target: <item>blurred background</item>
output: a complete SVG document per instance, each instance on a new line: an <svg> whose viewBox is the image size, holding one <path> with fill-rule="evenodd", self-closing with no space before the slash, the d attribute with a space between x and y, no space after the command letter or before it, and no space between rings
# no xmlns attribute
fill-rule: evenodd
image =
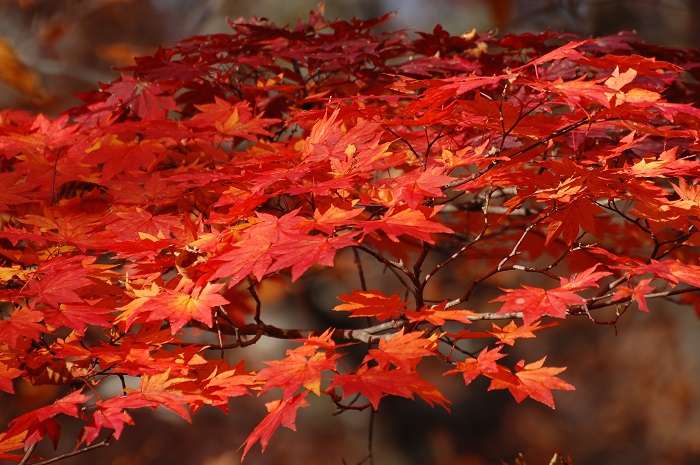
<svg viewBox="0 0 700 465"><path fill-rule="evenodd" d="M571 455L574 465L688 465L700 463L700 323L691 308L662 304L649 314L629 312L616 330L580 319L543 332L534 340L521 341L518 356L532 362L548 354L548 365L569 367L562 377L577 387L576 392L556 393L557 411L529 400L518 406L507 391L485 393L488 383L477 381L466 389L458 378L440 378L437 365L435 379L453 403L452 415L418 401L384 400L374 428L375 465L499 465L503 459L509 463L522 451L529 465L547 465L556 451ZM107 82L119 76L113 69L132 64L132 56L148 54L185 36L226 31L225 17L267 17L279 24L293 23L316 6L316 0L0 0L0 108L19 107L54 114L77 103L73 93L95 88L98 81ZM685 0L327 0L326 17L371 17L395 10L399 14L389 25L390 29L431 30L437 22L456 35L473 29L503 33L554 29L595 36L633 29L647 42L683 47L700 47L700 1ZM240 463L239 445L265 414L260 398L232 402L231 416L207 409L194 416L194 427L163 412L136 412L135 423L115 445L61 462L67 464L96 463L114 465L232 465ZM246 464L358 464L366 454L369 413L350 412L335 416L333 406L323 399L299 413L298 432L278 430L264 456L256 445ZM290 296L273 287L263 290L262 296L283 325L290 306L325 309L335 306L333 284L346 280L353 267L352 256L341 254L327 281L299 280ZM0 429L13 417L49 402L59 393L53 387L33 388L20 383L17 398L0 394ZM268 344L259 354L257 345L245 352L253 367L283 355L284 345ZM386 277L377 269L367 278L381 287ZM71 451L73 444L65 443L61 452ZM308 324L331 323L313 319Z"/></svg>

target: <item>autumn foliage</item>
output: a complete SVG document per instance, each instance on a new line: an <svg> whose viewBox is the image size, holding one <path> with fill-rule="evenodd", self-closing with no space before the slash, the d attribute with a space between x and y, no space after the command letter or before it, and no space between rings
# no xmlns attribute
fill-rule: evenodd
<svg viewBox="0 0 700 465"><path fill-rule="evenodd" d="M319 9L291 28L279 28L263 20L231 21L232 33L194 37L137 60L119 79L80 96L85 103L56 118L13 110L0 111L0 389L11 396L19 383L65 385L59 400L14 419L0 435L0 460L21 461L45 438L57 445L64 416L84 422L75 450L119 439L134 409L164 407L185 418L208 405L227 411L232 398L272 393L266 415L241 447L244 456L258 441L264 449L279 426L295 429L296 416L312 397L323 397L340 409L380 409L385 396L413 397L448 410L451 402L422 367L440 365L445 376L467 385L480 376L490 380L489 390L507 389L518 403L528 397L554 408L553 390L574 390L547 360L507 359L513 345L572 316L612 325L630 308L649 311L659 299L699 303L700 189L698 82L699 52L648 46L630 34L583 40L553 33L492 36L473 32L454 37L439 28L412 38L402 33L376 33L371 30L389 19L328 21ZM290 327L270 325L265 285L290 290L310 280L332 281L343 290L324 312L338 322L331 327L306 327L301 315L287 315ZM288 339L288 350L258 367L243 359L269 338ZM376 285L366 274L384 268L394 286ZM353 266L334 273L338 259ZM490 302L473 298L488 289Z"/></svg>

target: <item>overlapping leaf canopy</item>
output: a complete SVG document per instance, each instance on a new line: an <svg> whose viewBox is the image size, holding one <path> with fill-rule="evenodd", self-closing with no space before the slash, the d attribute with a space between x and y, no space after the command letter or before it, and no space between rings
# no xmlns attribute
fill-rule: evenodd
<svg viewBox="0 0 700 465"><path fill-rule="evenodd" d="M60 441L60 416L78 417L86 423L78 447L109 436L118 439L136 407L166 407L184 418L208 404L227 411L229 398L271 390L280 394L244 445L245 454L257 440L265 447L277 426L293 427L308 394L327 397L341 409L379 408L383 396L418 397L448 409L449 401L420 370L422 359L443 360L445 374L461 374L467 384L480 375L491 379L490 389L508 389L518 402L529 397L553 407L552 389L574 389L557 376L564 368L544 367L544 360L505 364L506 348L548 326L541 318L583 315L595 320L595 309L616 306L618 316L633 304L647 312L655 299L679 294L696 304L700 278L697 252L700 205L698 147L698 52L649 46L628 33L584 41L554 33L493 36L470 33L454 37L438 27L413 39L401 33L372 33L372 28L390 19L329 21L318 10L292 28L279 28L263 20L231 21L232 33L191 38L140 59L117 80L81 96L86 103L57 118L9 110L0 112L0 301L0 389L13 395L16 382L66 385L66 396L14 420L0 436L0 459L19 461L40 440ZM357 318L338 328L276 327L266 323L266 305L256 291L269 279L288 287L332 268L340 254L355 255L358 275L348 279L335 310ZM265 366L245 367L237 350L268 337L290 339L290 350ZM524 285L505 288L483 309L469 305L473 291L505 272L520 275ZM364 279L364 268L379 265L394 273L395 288L379 288ZM360 364L344 357L348 344L369 346ZM462 340L483 340L483 350L471 353L462 347ZM120 379L124 389L114 392L101 386L109 378ZM472 327L472 321L508 319L508 324ZM432 286L447 274L453 281L449 287Z"/></svg>

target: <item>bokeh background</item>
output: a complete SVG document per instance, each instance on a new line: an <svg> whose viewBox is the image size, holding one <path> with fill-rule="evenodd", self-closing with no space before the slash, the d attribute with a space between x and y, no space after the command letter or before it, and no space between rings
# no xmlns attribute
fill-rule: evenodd
<svg viewBox="0 0 700 465"><path fill-rule="evenodd" d="M509 463L522 451L529 465L546 465L557 450L570 455L575 465L690 465L700 463L700 322L691 307L659 303L650 314L627 313L616 329L579 319L538 334L538 339L521 341L518 356L534 361L547 354L549 365L569 367L562 377L576 386L578 391L555 394L558 408L553 411L528 399L518 406L506 391L486 393L488 383L477 381L467 388L456 378L440 378L437 366L435 379L453 403L451 415L418 401L384 400L374 421L374 463L378 465L479 465ZM72 94L95 88L97 81L107 82L119 76L113 69L131 64L133 55L144 55L185 36L226 31L225 17L265 16L279 24L293 23L317 5L314 0L0 0L0 108L18 107L55 114L79 102ZM621 30L635 30L647 42L683 47L700 47L700 1L687 0L327 0L326 13L329 18L371 17L395 10L399 15L389 25L390 29L431 30L437 22L455 35L471 30L507 32L562 30L585 36L607 35ZM241 442L265 414L262 399L235 400L229 417L213 409L199 412L190 425L166 412L136 412L136 426L127 430L117 444L60 462L65 464L154 465L239 465ZM323 399L299 413L298 432L278 430L264 456L257 447L246 459L246 464L358 464L366 455L369 412L349 412L335 416L333 406ZM339 255L337 265L320 280L300 280L289 294L271 284L260 291L274 324L300 326L284 319L297 311L306 313L306 326L333 324L325 310L335 305L333 298L356 279L351 255ZM60 392L54 387L35 388L19 383L17 397L0 394L0 429L13 417L51 401ZM231 357L245 357L251 366L282 356L285 345L277 342L254 346ZM391 287L380 270L368 270L370 282ZM65 431L69 438L77 433L69 422ZM456 270L462 281L470 270ZM486 287L481 298L487 302L490 291ZM71 451L70 440L59 451ZM493 282L494 286L515 284Z"/></svg>

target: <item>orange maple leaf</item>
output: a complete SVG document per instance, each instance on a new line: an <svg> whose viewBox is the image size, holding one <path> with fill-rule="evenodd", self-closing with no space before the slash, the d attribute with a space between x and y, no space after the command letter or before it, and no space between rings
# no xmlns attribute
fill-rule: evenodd
<svg viewBox="0 0 700 465"><path fill-rule="evenodd" d="M416 368L417 365L424 357L436 355L438 334L434 334L427 338L422 337L423 333L421 331L404 334L404 327L399 332L391 336L390 338L384 337L379 341L378 349L370 349L368 354L364 361L365 363L372 359L378 363L380 368L385 369L391 364L406 371L410 371Z"/></svg>
<svg viewBox="0 0 700 465"><path fill-rule="evenodd" d="M432 307L425 306L418 311L410 310L403 312L410 322L418 322L425 321L436 326L442 326L447 321L455 321L466 324L471 324L474 317L478 314L469 310L460 309L452 310L444 309L448 301L445 301L440 304Z"/></svg>
<svg viewBox="0 0 700 465"><path fill-rule="evenodd" d="M115 321L126 321L127 330L136 320L147 321L167 320L170 324L172 335L191 320L196 320L212 328L213 320L213 307L228 304L228 300L217 292L226 284L220 283L208 283L203 287L194 285L191 281L183 279L179 290L161 289L154 283L147 289L131 291L138 297L125 306L117 308L123 312L117 317Z"/></svg>
<svg viewBox="0 0 700 465"><path fill-rule="evenodd" d="M554 409L554 400L551 391L552 389L565 390L575 390L574 386L554 376L564 371L567 367L543 367L546 356L538 361L526 365L523 359L515 365L515 375L499 364L497 373L488 376L493 378L488 390L508 389L518 403L529 397Z"/></svg>
<svg viewBox="0 0 700 465"><path fill-rule="evenodd" d="M259 372L255 380L264 383L261 393L275 387L283 388L283 398L290 398L295 391L302 387L319 395L323 371L335 369L336 365L335 360L341 355L337 354L329 354L325 351L308 354L302 346L301 350L288 350L286 357L280 360L265 362L268 366Z"/></svg>
<svg viewBox="0 0 700 465"><path fill-rule="evenodd" d="M498 339L497 343L513 346L517 338L535 338L534 331L558 325L558 323L554 322L542 326L540 321L536 321L530 325L517 326L513 320L510 323L502 328L492 322L492 330L487 332Z"/></svg>
<svg viewBox="0 0 700 465"><path fill-rule="evenodd" d="M393 318L399 317L408 303L402 301L401 297L397 294L387 296L380 292L375 290L369 291L353 290L351 294L342 294L337 297L347 303L335 306L332 310L341 311L347 311L352 312L351 317L374 317L381 321Z"/></svg>

